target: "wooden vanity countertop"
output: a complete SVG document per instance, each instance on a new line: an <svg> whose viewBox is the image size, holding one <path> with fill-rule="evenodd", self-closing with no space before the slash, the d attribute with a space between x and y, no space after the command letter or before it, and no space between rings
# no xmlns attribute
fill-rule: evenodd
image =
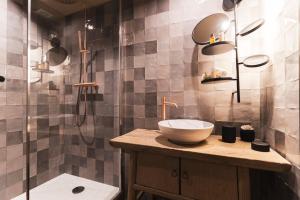
<svg viewBox="0 0 300 200"><path fill-rule="evenodd" d="M251 149L251 143L243 142L238 137L236 143L225 143L221 141L221 136L212 135L205 141L197 145L189 146L185 146L177 145L168 141L168 139L161 135L158 130L135 129L136 130L110 140L110 143L113 147L120 148L126 151L151 152L177 157L194 159L203 161L249 168L267 170L271 171L282 172L290 170L291 164L279 154L273 150L269 152L259 152Z"/></svg>

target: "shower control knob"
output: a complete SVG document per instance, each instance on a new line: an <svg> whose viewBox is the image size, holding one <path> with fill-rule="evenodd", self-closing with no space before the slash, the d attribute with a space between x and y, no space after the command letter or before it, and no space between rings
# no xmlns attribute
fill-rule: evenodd
<svg viewBox="0 0 300 200"><path fill-rule="evenodd" d="M1 76L0 77L0 82L4 82L5 81L5 77Z"/></svg>

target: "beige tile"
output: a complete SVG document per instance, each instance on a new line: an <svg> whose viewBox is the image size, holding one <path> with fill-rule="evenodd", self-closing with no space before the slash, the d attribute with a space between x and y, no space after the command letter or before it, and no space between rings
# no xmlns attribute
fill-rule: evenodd
<svg viewBox="0 0 300 200"><path fill-rule="evenodd" d="M218 121L230 121L232 120L233 112L232 108L228 107L217 106L216 108L215 106L215 120Z"/></svg>
<svg viewBox="0 0 300 200"><path fill-rule="evenodd" d="M17 145L8 146L7 149L7 160L9 161L14 159L19 158L23 155L23 144L19 144Z"/></svg>
<svg viewBox="0 0 300 200"><path fill-rule="evenodd" d="M23 157L20 157L7 161L7 173L9 173L15 171L16 171L23 168L25 165L25 163L23 163Z"/></svg>
<svg viewBox="0 0 300 200"><path fill-rule="evenodd" d="M6 189L6 198L7 200L17 196L23 193L23 181L21 182L19 182L7 188Z"/></svg>

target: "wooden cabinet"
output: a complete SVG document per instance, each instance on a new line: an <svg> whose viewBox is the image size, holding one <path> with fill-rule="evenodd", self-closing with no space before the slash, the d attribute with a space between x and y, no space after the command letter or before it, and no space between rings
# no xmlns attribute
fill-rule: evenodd
<svg viewBox="0 0 300 200"><path fill-rule="evenodd" d="M213 164L190 159L185 159L157 154L137 152L136 167L136 185L151 189L152 193L156 191L161 195L167 194L178 195L173 199L217 200L238 200L237 168L233 166Z"/></svg>
<svg viewBox="0 0 300 200"><path fill-rule="evenodd" d="M137 153L137 170L136 183L139 185L161 190L162 191L171 193L175 194L179 194L179 158L164 156L156 154L146 153Z"/></svg>
<svg viewBox="0 0 300 200"><path fill-rule="evenodd" d="M204 143L194 146L187 147L174 144L170 142L156 130L150 130L138 129L113 139L110 142L114 147L121 148L131 155L128 164L128 200L136 200L141 191L160 196L173 200L251 200L250 188L249 168L273 171L278 172L285 172L290 170L291 164L276 152L272 150L269 152L259 152L251 150L251 144L237 139L236 143L231 144L222 142L220 136L210 136Z"/></svg>
<svg viewBox="0 0 300 200"><path fill-rule="evenodd" d="M238 200L237 174L237 170L236 167L224 165L218 165L210 163L200 162L195 160L185 159L181 159L181 195L187 197L199 200Z"/></svg>

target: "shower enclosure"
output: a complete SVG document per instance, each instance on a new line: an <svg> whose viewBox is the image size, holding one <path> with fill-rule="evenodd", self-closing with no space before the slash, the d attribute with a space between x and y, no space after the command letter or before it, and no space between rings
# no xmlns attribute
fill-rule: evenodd
<svg viewBox="0 0 300 200"><path fill-rule="evenodd" d="M66 199L113 199L119 195L121 152L110 147L109 140L120 133L119 101L120 85L119 11L120 5L118 0L34 0L15 3L22 6L27 16L27 39L28 43L27 76L27 123L26 140L27 153L26 170L22 171L26 176L25 192L19 196L12 198L16 200Z"/></svg>

